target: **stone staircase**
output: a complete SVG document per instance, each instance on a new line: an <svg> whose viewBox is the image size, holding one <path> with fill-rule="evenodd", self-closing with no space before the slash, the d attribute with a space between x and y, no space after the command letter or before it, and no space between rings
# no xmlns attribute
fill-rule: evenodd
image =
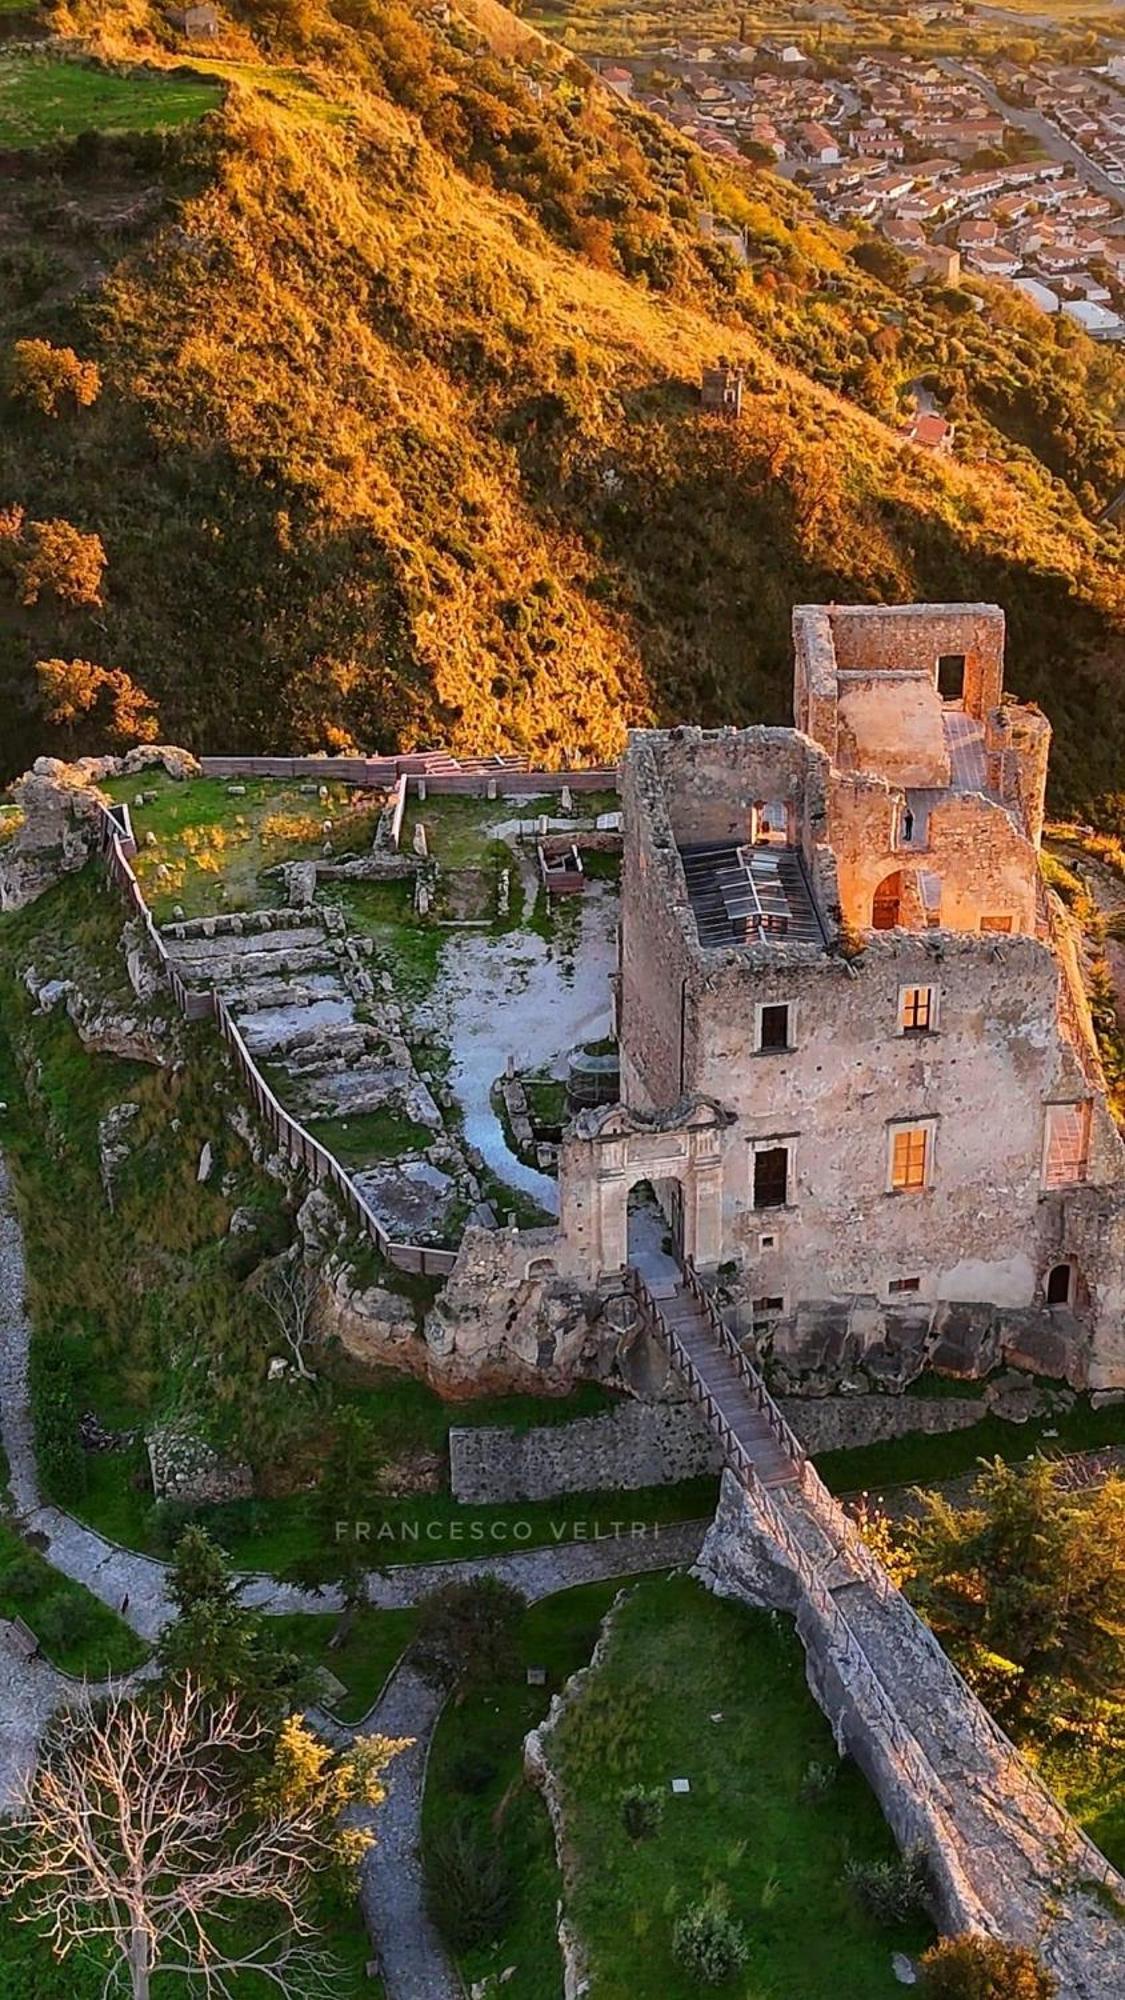
<svg viewBox="0 0 1125 2000"><path fill-rule="evenodd" d="M699 1573L718 1593L793 1612L806 1653L810 1686L834 1727L838 1745L849 1750L868 1776L901 1846L924 1845L930 1860L943 1928L981 1928L1035 1945L1059 1980L1060 2000L1120 2000L1125 1993L1125 1884L1050 1793L972 1693L934 1636L866 1547L851 1518L826 1488L690 1266L677 1274L630 1272L631 1290L722 1441L728 1464L720 1506L700 1557Z"/></svg>
<svg viewBox="0 0 1125 2000"><path fill-rule="evenodd" d="M414 1065L397 1000L370 963L366 940L349 937L342 912L330 906L232 913L169 924L161 932L174 967L189 990L219 992L249 1052L290 1114L305 1125L327 1118L349 1120L384 1111L431 1132L432 1138L390 1160L376 1149L365 1159L360 1125L349 1151L351 1179L393 1239L441 1242L446 1218L480 1201L480 1187L459 1145L447 1134L434 1093Z"/></svg>

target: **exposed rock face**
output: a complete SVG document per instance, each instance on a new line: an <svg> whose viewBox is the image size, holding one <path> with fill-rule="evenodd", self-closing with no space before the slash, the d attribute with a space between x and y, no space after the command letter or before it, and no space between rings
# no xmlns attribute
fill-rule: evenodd
<svg viewBox="0 0 1125 2000"><path fill-rule="evenodd" d="M96 787L104 778L133 774L159 765L176 780L198 775L200 768L192 754L175 746L137 745L124 756L86 757L69 764L57 758L42 757L11 787L11 796L24 813L24 822L16 836L0 850L0 910L18 910L53 886L63 875L83 866L99 836L101 799Z"/></svg>
<svg viewBox="0 0 1125 2000"><path fill-rule="evenodd" d="M99 800L78 769L49 759L42 759L12 787L12 796L25 818L16 835L0 848L0 910L18 910L36 899L68 873L82 867L94 847L98 832Z"/></svg>
<svg viewBox="0 0 1125 2000"><path fill-rule="evenodd" d="M41 1012L49 1012L63 1002L82 1044L88 1051L108 1054L161 1066L168 1058L171 1025L167 1017L146 1013L139 1007L125 1010L112 996L88 993L73 980L44 977L33 964L24 972L24 982Z"/></svg>
<svg viewBox="0 0 1125 2000"><path fill-rule="evenodd" d="M454 1270L425 1323L425 1340L435 1378L455 1388L500 1383L563 1391L579 1376L608 1376L613 1366L618 1338L601 1321L602 1299L558 1274L550 1257L536 1258L537 1231L514 1234L471 1227L465 1232Z"/></svg>
<svg viewBox="0 0 1125 2000"><path fill-rule="evenodd" d="M249 1466L227 1460L202 1438L172 1426L166 1426L153 1431L146 1439L154 1492L158 1497L197 1503L208 1503L249 1497L253 1490L253 1477Z"/></svg>
<svg viewBox="0 0 1125 2000"><path fill-rule="evenodd" d="M132 1149L129 1138L129 1127L140 1112L140 1105L131 1099L110 1108L99 1120L98 1131L99 1169L109 1208L113 1211L116 1177L130 1156Z"/></svg>

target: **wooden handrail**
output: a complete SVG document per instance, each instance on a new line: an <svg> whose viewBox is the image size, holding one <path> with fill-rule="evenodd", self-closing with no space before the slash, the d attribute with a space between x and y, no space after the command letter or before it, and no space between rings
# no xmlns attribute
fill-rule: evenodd
<svg viewBox="0 0 1125 2000"><path fill-rule="evenodd" d="M447 1275L456 1263L457 1252L418 1243L394 1241L335 1155L289 1113L258 1070L221 994L213 986L201 992L190 989L182 978L153 919L136 876L124 851L120 829L111 814L102 806L101 852L110 874L140 919L180 1012L188 1019L212 1018L231 1052L260 1114L267 1119L290 1158L310 1172L315 1183L327 1178L337 1188L362 1228L389 1263L402 1270L423 1275Z"/></svg>

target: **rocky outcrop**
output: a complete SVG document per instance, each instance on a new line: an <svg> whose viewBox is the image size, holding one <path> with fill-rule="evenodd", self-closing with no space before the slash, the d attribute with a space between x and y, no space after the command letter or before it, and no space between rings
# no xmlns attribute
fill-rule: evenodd
<svg viewBox="0 0 1125 2000"><path fill-rule="evenodd" d="M97 844L100 815L99 797L78 768L43 758L11 787L11 795L24 818L16 834L0 848L0 910L17 910L32 902L66 875L82 867Z"/></svg>
<svg viewBox="0 0 1125 2000"><path fill-rule="evenodd" d="M186 1430L172 1425L153 1430L146 1440L154 1493L158 1497L196 1504L213 1503L248 1497L253 1493L253 1476L249 1466L226 1459L205 1440Z"/></svg>
<svg viewBox="0 0 1125 2000"><path fill-rule="evenodd" d="M46 976L33 964L25 969L24 983L40 1011L46 1013L63 1004L85 1050L102 1053L161 1066L168 1058L172 1028L171 1017L139 1005L128 1007L109 994L90 992L75 979Z"/></svg>
<svg viewBox="0 0 1125 2000"><path fill-rule="evenodd" d="M123 756L85 757L71 763L43 756L11 786L10 795L23 814L23 822L15 836L0 848L0 910L17 910L36 899L68 873L82 867L96 846L100 835L102 797L97 788L104 778L133 774L159 766L176 780L198 775L200 767L191 753L174 746L138 745Z"/></svg>

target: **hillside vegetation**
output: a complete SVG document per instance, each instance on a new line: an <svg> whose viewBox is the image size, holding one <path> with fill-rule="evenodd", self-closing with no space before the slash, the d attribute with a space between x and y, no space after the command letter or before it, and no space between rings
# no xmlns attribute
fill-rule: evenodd
<svg viewBox="0 0 1125 2000"><path fill-rule="evenodd" d="M611 754L630 721L785 719L791 607L806 599L997 598L1010 613L1010 684L1044 703L1056 724L1058 795L1079 804L1125 785L1122 533L1095 518L1125 478L1123 361L996 293L979 316L967 292L901 295L897 271L820 226L794 190L750 168L737 186L645 113L610 102L582 65L486 0L441 17L371 0L283 0L228 8L214 56L178 46L165 16L141 0L100 7L59 7L54 26L153 95L159 67L182 107L187 63L221 83L223 103L189 124L151 108L131 122L157 130L80 135L8 155L6 227L0 237L0 348L9 387L0 442L0 694L14 717L1 751L7 776L41 749L104 747L102 708L44 711L34 663L78 660L125 673L155 701L163 734L205 747L286 749L446 742L459 751L523 748L549 760ZM958 418L964 461L944 468L903 447L894 431L906 385L924 371ZM747 411L737 427L699 414L698 368L724 353L747 369ZM97 364L97 392L68 393L54 361L45 393L31 339ZM701 207L748 228L748 269L698 230Z"/></svg>

